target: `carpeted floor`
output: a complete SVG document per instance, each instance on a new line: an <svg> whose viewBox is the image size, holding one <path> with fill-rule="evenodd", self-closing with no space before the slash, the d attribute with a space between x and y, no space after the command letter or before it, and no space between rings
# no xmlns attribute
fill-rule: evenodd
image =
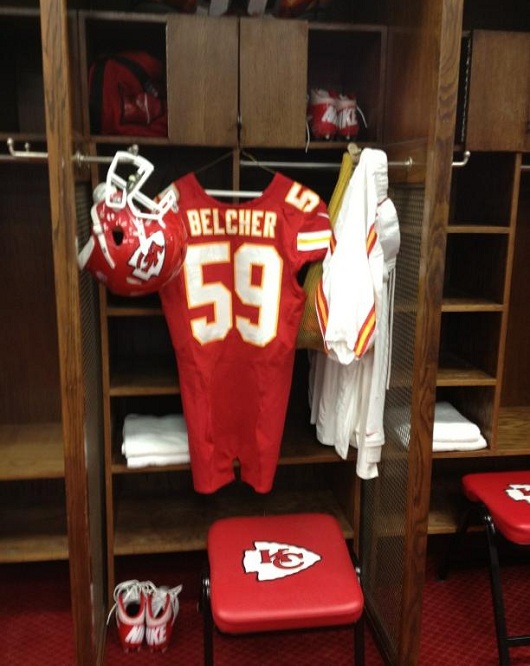
<svg viewBox="0 0 530 666"><path fill-rule="evenodd" d="M0 587L4 603L0 610L0 666L75 666L71 617L69 611L68 572L67 563L0 566ZM455 569L445 582L435 579L440 554L436 551L429 556L424 603L420 666L498 666L487 570L482 565ZM201 617L197 610L201 555L189 555L125 558L118 562L117 571L120 580L135 577L173 586L183 582L182 605L169 650L164 654L151 654L145 649L136 654L123 654L113 624L109 628L104 666L159 666L179 664L197 666L202 665L202 632ZM241 638L216 637L216 665L221 666L246 666L250 664L282 666L294 663L306 666L351 665L352 636L348 630L329 631L325 633L309 632ZM530 632L530 566L513 561L503 568L510 631ZM366 666L384 666L368 631L367 631ZM512 666L530 666L530 648L511 649Z"/></svg>
<svg viewBox="0 0 530 666"><path fill-rule="evenodd" d="M420 666L498 666L498 661L488 569L484 558L486 554L485 537L482 533L468 538L467 547L460 555L459 560L467 561L466 566L455 566L445 581L439 581L436 574L442 553L446 552L447 543L438 537L428 561L422 620L422 636L420 654ZM501 547L503 585L508 632L512 634L530 634L530 564L527 551L518 552ZM530 666L530 647L510 648L511 666Z"/></svg>
<svg viewBox="0 0 530 666"><path fill-rule="evenodd" d="M73 639L73 624L70 612L69 595L69 575L67 562L50 562L41 564L5 564L0 567L0 589L3 601L0 607L0 666L73 666L75 657Z"/></svg>

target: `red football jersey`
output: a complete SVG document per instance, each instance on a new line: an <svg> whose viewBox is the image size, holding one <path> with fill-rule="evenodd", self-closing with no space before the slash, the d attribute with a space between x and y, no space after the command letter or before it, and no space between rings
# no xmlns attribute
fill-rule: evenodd
<svg viewBox="0 0 530 666"><path fill-rule="evenodd" d="M326 206L313 191L278 173L259 198L236 205L214 200L204 190L192 172L173 183L188 233L188 247L183 270L159 293L176 355L184 414L187 423L194 490L210 494L235 479L233 461L239 460L242 479L260 493L270 492L277 464L291 383L297 331L306 295L297 280L297 274L305 262L323 259L332 236Z"/></svg>

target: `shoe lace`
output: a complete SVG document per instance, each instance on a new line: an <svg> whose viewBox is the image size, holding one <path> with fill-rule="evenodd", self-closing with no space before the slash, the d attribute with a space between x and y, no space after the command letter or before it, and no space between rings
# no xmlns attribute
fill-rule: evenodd
<svg viewBox="0 0 530 666"><path fill-rule="evenodd" d="M368 124L365 116L362 110L357 103L356 111L358 112L362 119L363 123L366 128L368 128Z"/></svg>
<svg viewBox="0 0 530 666"><path fill-rule="evenodd" d="M131 602L140 601L142 594L148 595L158 588L150 581L139 581L135 579L131 579L117 584L113 593L114 603L107 617L107 625L108 625L113 614L116 610L120 596L125 606L126 605Z"/></svg>
<svg viewBox="0 0 530 666"><path fill-rule="evenodd" d="M179 611L179 601L178 596L183 588L182 584L172 588L164 586L156 587L152 590L151 606L153 615L156 618L160 612L164 609L166 603L166 599L169 595L170 604L172 609L172 624L174 623Z"/></svg>

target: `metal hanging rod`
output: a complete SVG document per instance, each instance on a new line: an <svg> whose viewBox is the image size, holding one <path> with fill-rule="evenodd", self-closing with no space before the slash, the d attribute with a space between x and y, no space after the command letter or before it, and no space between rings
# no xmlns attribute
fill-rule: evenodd
<svg viewBox="0 0 530 666"><path fill-rule="evenodd" d="M29 142L24 143L24 150L16 150L13 138L8 138L6 142L8 147L9 155L1 155L0 159L12 161L15 160L25 161L46 162L48 159L48 152L40 151L32 151ZM85 164L110 164L114 157L98 156L93 156L85 155L78 150L72 157L79 167ZM134 144L127 149L133 154L137 155L139 151L138 145Z"/></svg>
<svg viewBox="0 0 530 666"><path fill-rule="evenodd" d="M335 162L300 162L278 161L244 160L240 160L240 167L252 167L275 168L308 169L331 170L337 170L341 168L341 163ZM410 157L403 161L388 161L388 168L405 168L410 169L415 165L414 158ZM465 151L461 161L455 161L451 164L453 168L459 168L466 165L471 155L470 151Z"/></svg>
<svg viewBox="0 0 530 666"><path fill-rule="evenodd" d="M266 161L240 160L240 166L245 167L257 167L285 169L307 169L330 170L336 170L340 169L341 164L337 162L303 162L281 161ZM396 162L388 162L389 167L411 168L414 164L414 160L410 156L407 160Z"/></svg>
<svg viewBox="0 0 530 666"><path fill-rule="evenodd" d="M240 167L254 167L288 169L307 169L336 170L340 169L341 164L333 162L310 162L276 161L240 160ZM0 160L48 161L48 152L42 151L32 151L29 142L24 143L24 150L16 150L13 138L7 138L7 144L9 155L0 155ZM72 157L79 167L85 164L111 164L113 157L83 155L79 150ZM410 157L403 161L388 161L388 168L412 168L416 162ZM468 163L471 153L465 150L461 161L453 161L452 168L462 168ZM127 150L133 154L138 154L139 149L137 144L133 144ZM528 170L528 165L522 165L522 170Z"/></svg>
<svg viewBox="0 0 530 666"><path fill-rule="evenodd" d="M223 197L234 197L255 198L261 196L263 192L262 191L242 190L234 190L212 189L206 189L205 191L209 196L222 198Z"/></svg>
<svg viewBox="0 0 530 666"><path fill-rule="evenodd" d="M242 167L253 167L279 169L287 168L296 169L310 169L333 170L340 168L340 163L312 162L302 162L282 161L240 160L239 164Z"/></svg>

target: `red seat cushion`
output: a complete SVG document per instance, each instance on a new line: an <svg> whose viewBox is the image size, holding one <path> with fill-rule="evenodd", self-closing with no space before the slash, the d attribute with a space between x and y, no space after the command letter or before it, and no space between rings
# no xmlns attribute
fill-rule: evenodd
<svg viewBox="0 0 530 666"><path fill-rule="evenodd" d="M500 532L509 540L520 545L530 545L530 471L512 471L469 474L462 479L464 493L470 501L481 501L487 506L496 528Z"/></svg>
<svg viewBox="0 0 530 666"><path fill-rule="evenodd" d="M222 519L214 523L209 530L207 546L210 569L210 587L212 614L217 628L228 633L244 633L350 624L356 622L362 613L364 600L354 567L340 527L336 519L330 515L317 513L276 516L242 517Z"/></svg>

